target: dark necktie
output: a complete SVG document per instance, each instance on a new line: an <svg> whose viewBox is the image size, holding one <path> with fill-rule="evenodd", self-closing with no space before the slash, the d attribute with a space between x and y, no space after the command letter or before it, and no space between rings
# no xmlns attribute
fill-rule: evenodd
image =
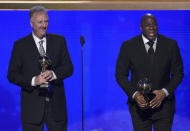
<svg viewBox="0 0 190 131"><path fill-rule="evenodd" d="M147 44L150 46L148 50L149 57L150 59L150 63L153 64L154 62L154 51L153 46L154 42L153 41L149 41Z"/></svg>
<svg viewBox="0 0 190 131"><path fill-rule="evenodd" d="M153 46L154 42L153 41L150 41L146 43L151 47L149 47L148 52L150 54L154 54L154 51Z"/></svg>
<svg viewBox="0 0 190 131"><path fill-rule="evenodd" d="M39 41L39 46L40 44L39 48L39 52L41 56L45 56L46 55L43 45L44 40L40 40L42 41Z"/></svg>

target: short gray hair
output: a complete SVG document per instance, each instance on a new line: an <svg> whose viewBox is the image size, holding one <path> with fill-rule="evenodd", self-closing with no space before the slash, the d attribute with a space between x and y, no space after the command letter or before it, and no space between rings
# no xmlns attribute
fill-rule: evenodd
<svg viewBox="0 0 190 131"><path fill-rule="evenodd" d="M30 19L31 19L34 13L39 12L43 12L47 14L47 9L45 7L41 6L37 5L39 6L34 6L30 9L29 13Z"/></svg>

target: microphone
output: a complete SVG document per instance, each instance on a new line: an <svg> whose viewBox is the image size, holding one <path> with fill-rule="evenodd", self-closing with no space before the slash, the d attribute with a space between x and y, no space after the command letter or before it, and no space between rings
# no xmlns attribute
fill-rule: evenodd
<svg viewBox="0 0 190 131"><path fill-rule="evenodd" d="M85 42L84 36L80 36L81 50L81 60L82 66L81 64L82 68L82 131L84 131L84 96L83 87L84 89L83 84L83 67L84 69L83 64L83 46Z"/></svg>
<svg viewBox="0 0 190 131"><path fill-rule="evenodd" d="M81 46L83 46L85 42L84 36L80 36L80 40Z"/></svg>

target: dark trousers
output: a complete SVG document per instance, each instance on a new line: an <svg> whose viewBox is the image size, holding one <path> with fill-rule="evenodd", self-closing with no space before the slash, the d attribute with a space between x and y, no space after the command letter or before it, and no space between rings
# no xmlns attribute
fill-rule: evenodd
<svg viewBox="0 0 190 131"><path fill-rule="evenodd" d="M44 131L44 125L45 123L48 129L48 131L67 131L67 125L66 121L56 121L52 118L51 109L51 103L46 101L45 102L45 107L44 116L42 122L37 124L27 123L23 123L23 131Z"/></svg>
<svg viewBox="0 0 190 131"><path fill-rule="evenodd" d="M129 106L129 109L131 114L132 120L134 131L152 131L152 126L154 129L154 131L171 131L172 127L173 120L173 116L160 117L156 118L152 117L152 116L154 112L150 111L151 110L143 111L139 110L139 109L135 107L137 106L132 105L134 106Z"/></svg>
<svg viewBox="0 0 190 131"><path fill-rule="evenodd" d="M154 131L171 131L172 124L171 124L169 119L165 118L164 119L152 120L151 119L143 121L137 122L137 120L133 120L133 123L134 131L152 131L152 126L153 124Z"/></svg>

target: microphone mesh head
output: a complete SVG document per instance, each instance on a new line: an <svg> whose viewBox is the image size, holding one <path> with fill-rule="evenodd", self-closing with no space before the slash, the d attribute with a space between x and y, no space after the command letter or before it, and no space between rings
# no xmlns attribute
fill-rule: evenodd
<svg viewBox="0 0 190 131"><path fill-rule="evenodd" d="M81 36L80 38L80 42L82 46L83 46L85 42L84 37L85 36Z"/></svg>

